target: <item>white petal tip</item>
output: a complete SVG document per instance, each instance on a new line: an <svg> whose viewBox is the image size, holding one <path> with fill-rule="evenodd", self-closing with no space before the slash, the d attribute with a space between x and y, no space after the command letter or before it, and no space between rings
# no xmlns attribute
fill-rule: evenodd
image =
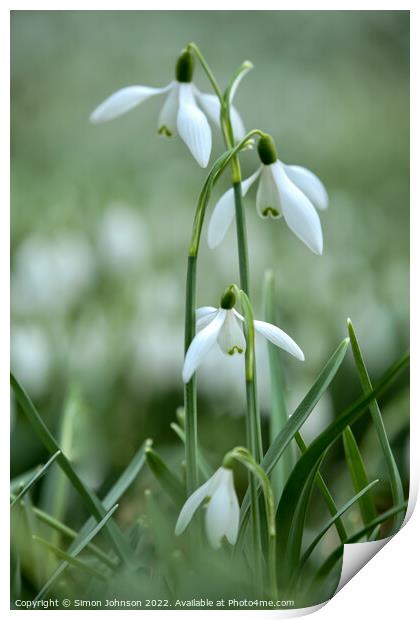
<svg viewBox="0 0 420 620"><path fill-rule="evenodd" d="M189 382L192 376L192 374L188 372L183 371L182 376L183 381L185 384Z"/></svg>

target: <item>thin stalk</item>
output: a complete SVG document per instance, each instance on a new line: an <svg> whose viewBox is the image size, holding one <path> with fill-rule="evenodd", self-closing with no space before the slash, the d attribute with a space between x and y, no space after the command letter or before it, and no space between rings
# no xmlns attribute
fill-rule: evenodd
<svg viewBox="0 0 420 620"><path fill-rule="evenodd" d="M185 384L184 392L185 410L185 437L186 459L186 480L187 494L191 495L198 486L198 458L197 415L196 380L195 373L188 383ZM188 259L186 289L185 320L185 339L184 348L186 353L190 344L194 337L195 333L196 279L197 255L193 256L189 255Z"/></svg>

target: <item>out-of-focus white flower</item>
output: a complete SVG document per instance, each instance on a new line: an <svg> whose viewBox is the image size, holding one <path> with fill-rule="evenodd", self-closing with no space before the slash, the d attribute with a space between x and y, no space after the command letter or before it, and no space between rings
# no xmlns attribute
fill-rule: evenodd
<svg viewBox="0 0 420 620"><path fill-rule="evenodd" d="M269 217L276 219L284 216L286 223L295 235L309 247L316 254L322 254L323 248L323 238L320 220L316 209L322 210L328 208L328 196L324 186L315 174L301 166L287 165L280 161L277 156L274 144L270 136L262 136L258 145L258 151L262 164L256 172L242 182L241 187L242 196L245 196L252 184L259 178L257 191L256 204L258 214L265 219ZM235 216L234 193L232 187L218 201L210 219L207 236L209 246L212 250L219 245L224 238L229 227Z"/></svg>
<svg viewBox="0 0 420 620"><path fill-rule="evenodd" d="M73 233L61 233L50 239L42 236L34 235L25 240L16 252L12 277L12 309L23 314L36 311L59 312L65 310L80 298L86 291L93 279L95 270L94 261L91 248L88 242L83 236Z"/></svg>
<svg viewBox="0 0 420 620"><path fill-rule="evenodd" d="M234 545L237 539L239 526L240 509L234 486L233 471L221 466L210 479L200 487L188 498L183 507L178 518L175 530L177 536L183 532L202 503L208 498L209 500L206 506L205 526L208 539L212 547L216 549L220 548L222 540L225 536L230 544Z"/></svg>
<svg viewBox="0 0 420 620"><path fill-rule="evenodd" d="M196 314L197 321L196 325L198 332L192 341L185 356L183 371L183 379L185 383L189 381L209 351L217 343L221 350L228 355L243 354L246 348L246 341L238 320L243 321L243 317L233 308L235 297L225 294L222 299L220 308L206 306L197 309ZM301 361L305 359L302 351L292 338L278 327L264 321L254 320L255 330L261 334L268 340L289 353Z"/></svg>
<svg viewBox="0 0 420 620"><path fill-rule="evenodd" d="M134 209L122 204L112 204L106 210L99 225L98 236L98 242L101 255L107 266L114 270L124 270L129 267L134 267L138 266L148 257L150 248L148 231L144 221L140 214Z"/></svg>
<svg viewBox="0 0 420 620"><path fill-rule="evenodd" d="M137 85L125 87L117 91L109 97L94 110L90 117L91 122L96 123L106 122L122 115L151 97L166 93L167 97L159 115L158 132L162 135L169 137L179 134L200 166L204 168L208 165L212 143L211 130L206 116L196 102L198 102L212 121L220 124L220 103L217 96L203 93L192 83L194 60L192 53L186 49L179 57L176 67L176 79L163 88L155 88ZM243 124L236 109L232 106L231 113L232 126L236 140L241 139L245 133Z"/></svg>
<svg viewBox="0 0 420 620"><path fill-rule="evenodd" d="M27 326L15 326L12 328L11 341L11 366L18 379L22 383L32 396L38 396L43 393L46 388L50 376L51 366L51 352L49 343L43 330L34 324Z"/></svg>

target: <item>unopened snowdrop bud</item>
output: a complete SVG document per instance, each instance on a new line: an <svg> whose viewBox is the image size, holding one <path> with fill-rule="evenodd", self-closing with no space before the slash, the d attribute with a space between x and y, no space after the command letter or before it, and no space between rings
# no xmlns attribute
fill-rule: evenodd
<svg viewBox="0 0 420 620"><path fill-rule="evenodd" d="M278 158L275 144L273 138L268 134L263 134L259 140L257 148L258 152L261 162L265 165L270 165L277 161Z"/></svg>
<svg viewBox="0 0 420 620"><path fill-rule="evenodd" d="M236 543L239 527L240 509L234 486L234 478L230 463L224 463L209 480L196 490L187 500L181 510L176 524L175 533L178 537L185 530L200 505L207 500L206 506L205 527L208 539L212 547L216 549L220 548L224 536L232 546Z"/></svg>
<svg viewBox="0 0 420 620"><path fill-rule="evenodd" d="M176 64L175 75L178 82L186 83L190 83L192 80L194 69L194 57L192 53L186 48L180 55L178 59Z"/></svg>

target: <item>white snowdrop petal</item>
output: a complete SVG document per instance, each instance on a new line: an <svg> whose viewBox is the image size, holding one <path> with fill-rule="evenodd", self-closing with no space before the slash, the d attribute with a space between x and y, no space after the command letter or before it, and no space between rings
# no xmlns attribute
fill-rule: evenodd
<svg viewBox="0 0 420 620"><path fill-rule="evenodd" d="M230 498L229 489L226 483L226 478L223 478L214 492L210 500L206 510L205 520L205 524L207 536L212 547L216 549L220 548L222 539L227 532L230 519Z"/></svg>
<svg viewBox="0 0 420 620"><path fill-rule="evenodd" d="M211 121L215 123L217 127L220 127L220 102L217 96L211 94L201 93L198 89L194 87L194 91L197 97L200 104Z"/></svg>
<svg viewBox="0 0 420 620"><path fill-rule="evenodd" d="M177 521L175 529L175 535L179 536L185 529L191 520L196 511L205 498L209 496L210 490L213 480L217 473L217 471L210 479L196 490L186 501L182 508Z"/></svg>
<svg viewBox="0 0 420 620"><path fill-rule="evenodd" d="M226 310L220 309L211 323L199 332L194 338L189 347L185 357L182 376L185 383L189 381L201 362L203 358L213 346L216 342L220 330L224 322L226 314Z"/></svg>
<svg viewBox="0 0 420 620"><path fill-rule="evenodd" d="M235 216L235 205L233 187L224 193L217 203L210 218L207 234L207 239L210 249L215 249L223 240ZM256 172L242 182L241 186L242 196L244 196L260 174L261 170L259 168Z"/></svg>
<svg viewBox="0 0 420 620"><path fill-rule="evenodd" d="M264 336L268 340L289 353L301 361L304 361L304 355L301 349L289 335L276 326L259 320L254 320L255 330Z"/></svg>
<svg viewBox="0 0 420 620"><path fill-rule="evenodd" d="M179 134L200 166L204 168L208 165L211 149L212 140L210 127L206 117L196 104L190 83L179 83L179 107L177 121L177 127Z"/></svg>
<svg viewBox="0 0 420 620"><path fill-rule="evenodd" d="M170 86L162 88L155 88L144 86L139 86L135 85L126 87L119 90L114 93L99 105L91 114L90 119L91 123L101 123L109 121L124 114L149 98L167 91Z"/></svg>
<svg viewBox="0 0 420 620"><path fill-rule="evenodd" d="M234 486L233 474L232 473L231 480L229 485L230 507L230 513L229 520L226 531L225 535L230 544L234 545L237 540L239 530L240 516L240 508Z"/></svg>
<svg viewBox="0 0 420 620"><path fill-rule="evenodd" d="M223 240L235 216L234 193L232 187L226 192L224 193L217 203L210 218L207 234L208 245L210 249L215 249Z"/></svg>
<svg viewBox="0 0 420 620"><path fill-rule="evenodd" d="M236 353L241 354L245 351L246 345L246 341L242 330L232 310L228 310L226 313L226 317L217 337L217 341L219 346L223 352L229 355L233 355Z"/></svg>
<svg viewBox="0 0 420 620"><path fill-rule="evenodd" d="M276 183L280 197L282 211L288 226L300 240L304 242L314 253L321 255L323 250L323 238L320 220L316 210L310 201L305 195L289 178L285 172L280 160L272 164L273 170L273 177Z"/></svg>
<svg viewBox="0 0 420 620"><path fill-rule="evenodd" d="M264 165L262 168L260 180L258 185L256 203L258 214L265 219L269 217L277 219L281 217L282 212L279 191L277 185L274 180L273 175L272 165Z"/></svg>
<svg viewBox="0 0 420 620"><path fill-rule="evenodd" d="M283 166L289 179L304 193L317 209L324 210L328 208L328 195L325 187L318 177L311 171L303 167L295 165L287 165L283 164Z"/></svg>
<svg viewBox="0 0 420 620"><path fill-rule="evenodd" d="M233 133L236 143L243 139L246 134L246 132L244 124L239 113L235 107L231 105L230 111L231 121Z"/></svg>
<svg viewBox="0 0 420 620"><path fill-rule="evenodd" d="M174 82L167 96L159 116L158 123L158 133L167 137L171 137L176 135L177 127L177 119L179 104L179 87L177 82Z"/></svg>
<svg viewBox="0 0 420 620"><path fill-rule="evenodd" d="M197 332L205 327L214 319L216 315L218 310L216 308L207 306L196 309L196 326Z"/></svg>

